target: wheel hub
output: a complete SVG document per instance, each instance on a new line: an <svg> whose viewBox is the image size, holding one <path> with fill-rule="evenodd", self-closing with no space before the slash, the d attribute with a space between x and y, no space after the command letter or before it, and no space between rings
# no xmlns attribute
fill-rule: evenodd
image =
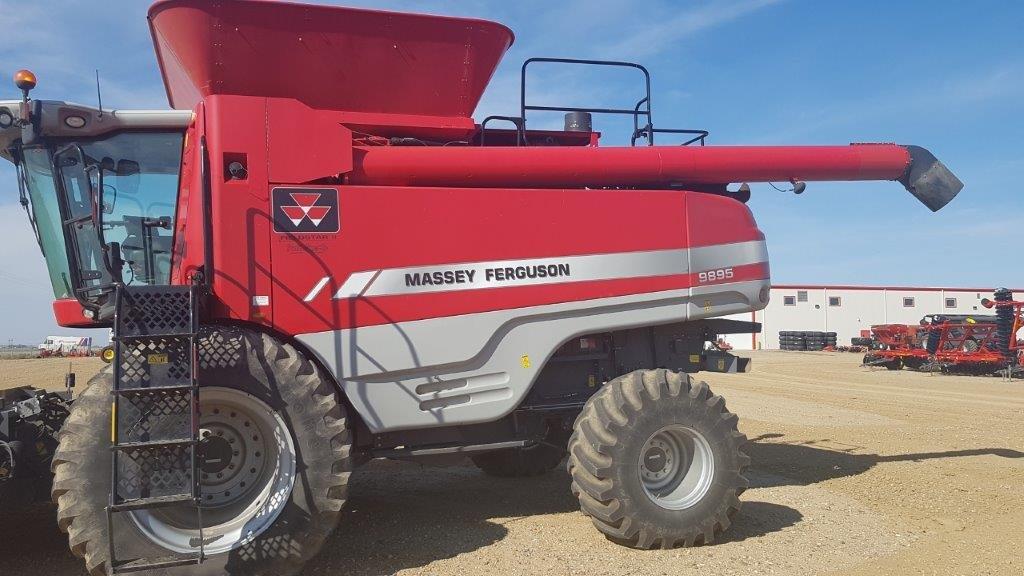
<svg viewBox="0 0 1024 576"><path fill-rule="evenodd" d="M646 474L653 477L664 473L669 466L671 458L668 455L667 451L661 446L652 446L646 453L644 457L644 465L646 469Z"/></svg>
<svg viewBox="0 0 1024 576"><path fill-rule="evenodd" d="M200 443L199 454L202 472L207 475L216 473L220 473L229 466L233 458L233 452L230 443L222 437L212 437L205 433Z"/></svg>
<svg viewBox="0 0 1024 576"><path fill-rule="evenodd" d="M244 500L259 486L259 480L266 472L265 455L272 452L272 447L267 445L265 433L250 412L233 404L204 402L200 416L200 453L201 460L200 489L203 506L207 508L226 505Z"/></svg>
<svg viewBox="0 0 1024 576"><path fill-rule="evenodd" d="M296 466L296 452L286 425L280 415L254 396L234 389L211 387L200 391L199 478L206 554L226 552L250 541L271 526L283 508L293 485ZM199 533L194 506L175 506L160 509L134 512L132 516L139 527L153 542L173 551L187 553L195 549Z"/></svg>
<svg viewBox="0 0 1024 576"><path fill-rule="evenodd" d="M654 432L641 449L638 469L641 482L645 492L652 502L663 508L676 510L688 508L696 504L705 496L711 485L714 475L714 460L710 445L703 435L691 428L679 425L671 425Z"/></svg>

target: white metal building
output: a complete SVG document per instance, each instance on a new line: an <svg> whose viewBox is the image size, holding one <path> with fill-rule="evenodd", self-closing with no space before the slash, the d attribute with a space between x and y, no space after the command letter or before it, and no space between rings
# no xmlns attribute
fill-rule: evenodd
<svg viewBox="0 0 1024 576"><path fill-rule="evenodd" d="M811 331L836 332L839 345L850 345L850 338L859 336L872 325L889 323L916 324L926 315L939 314L969 314L990 315L994 313L980 305L981 298L992 298L993 288L947 288L859 286L789 285L772 286L770 302L766 309L752 314L736 315L729 317L740 320L751 320L762 323L762 333L757 335L740 334L727 336L726 340L737 349L778 349L778 332L783 331ZM1014 290L1015 294L1024 290Z"/></svg>

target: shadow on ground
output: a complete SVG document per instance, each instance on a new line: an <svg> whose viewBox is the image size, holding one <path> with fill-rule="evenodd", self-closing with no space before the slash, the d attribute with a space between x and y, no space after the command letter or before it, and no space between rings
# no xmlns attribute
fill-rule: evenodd
<svg viewBox="0 0 1024 576"><path fill-rule="evenodd" d="M752 467L756 472L752 478L754 487L793 485L806 485L864 473L879 464L895 462L922 462L939 459L984 456L988 455L1014 459L1024 457L1024 452L1006 448L987 448L887 455L857 453L860 447L840 445L827 439L796 443L770 442L783 437L783 434L767 434L751 439L745 450L752 459Z"/></svg>
<svg viewBox="0 0 1024 576"><path fill-rule="evenodd" d="M541 477L520 479L502 479L485 476L470 465L445 468L421 467L415 464L377 461L354 474L350 499L339 528L329 540L321 553L303 572L303 576L324 576L341 573L363 576L392 574L403 569L416 568L488 546L503 539L508 533L507 525L529 516L566 513L579 514L578 503L569 490L569 478L562 467ZM747 501L730 529L718 543L738 542L780 530L798 523L803 517L796 509L774 503Z"/></svg>
<svg viewBox="0 0 1024 576"><path fill-rule="evenodd" d="M67 536L59 530L56 524L56 508L51 504L45 503L24 507L12 512L0 512L0 573L4 576L82 576L86 575L83 562L69 552Z"/></svg>
<svg viewBox="0 0 1024 576"><path fill-rule="evenodd" d="M578 513L578 504L569 490L569 478L561 467L546 476L518 480L489 478L470 466L435 468L408 463L376 461L354 473L350 496L339 529L331 536L320 555L303 571L304 576L352 575L356 576L385 575L471 552L500 541L508 534L508 526L524 517L549 514ZM769 434L753 439L746 450L754 459L750 476L754 487L806 485L862 473L881 463L993 455L1006 458L1024 458L1022 451L995 448L882 456L856 453L857 447L842 447L831 441L795 443L780 442L781 434ZM0 554L3 576L27 576L31 575L78 576L85 574L80 561L68 552L66 536L56 528L54 507L41 504L0 521ZM750 500L749 492L741 511L718 545L760 537L800 523L802 516L798 510L778 504Z"/></svg>

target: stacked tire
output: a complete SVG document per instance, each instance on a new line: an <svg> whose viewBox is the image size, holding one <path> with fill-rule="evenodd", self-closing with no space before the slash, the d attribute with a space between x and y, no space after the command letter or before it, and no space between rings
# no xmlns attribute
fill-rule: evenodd
<svg viewBox="0 0 1024 576"><path fill-rule="evenodd" d="M820 351L827 347L837 347L837 333L833 332L801 331L780 331L779 335L780 349L798 351L804 350L809 351Z"/></svg>
<svg viewBox="0 0 1024 576"><path fill-rule="evenodd" d="M779 334L780 349L792 351L801 351L806 349L806 341L804 336L804 332L796 331L780 331Z"/></svg>

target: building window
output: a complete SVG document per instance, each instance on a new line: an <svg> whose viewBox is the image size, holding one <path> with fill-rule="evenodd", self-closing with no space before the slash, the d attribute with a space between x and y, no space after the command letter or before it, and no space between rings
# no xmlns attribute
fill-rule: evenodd
<svg viewBox="0 0 1024 576"><path fill-rule="evenodd" d="M955 298L945 298L945 307L948 308L956 308L957 306L957 299Z"/></svg>
<svg viewBox="0 0 1024 576"><path fill-rule="evenodd" d="M829 306L832 307L837 307L841 306L841 297L831 296L829 298Z"/></svg>
<svg viewBox="0 0 1024 576"><path fill-rule="evenodd" d="M806 291L798 291L797 294L797 301L800 302L807 302L808 300L808 292Z"/></svg>
<svg viewBox="0 0 1024 576"><path fill-rule="evenodd" d="M795 306L796 302L796 298L793 296L784 296L783 302L785 306Z"/></svg>
<svg viewBox="0 0 1024 576"><path fill-rule="evenodd" d="M914 307L915 305L915 298L913 297L904 297L903 300L903 306L906 307Z"/></svg>

